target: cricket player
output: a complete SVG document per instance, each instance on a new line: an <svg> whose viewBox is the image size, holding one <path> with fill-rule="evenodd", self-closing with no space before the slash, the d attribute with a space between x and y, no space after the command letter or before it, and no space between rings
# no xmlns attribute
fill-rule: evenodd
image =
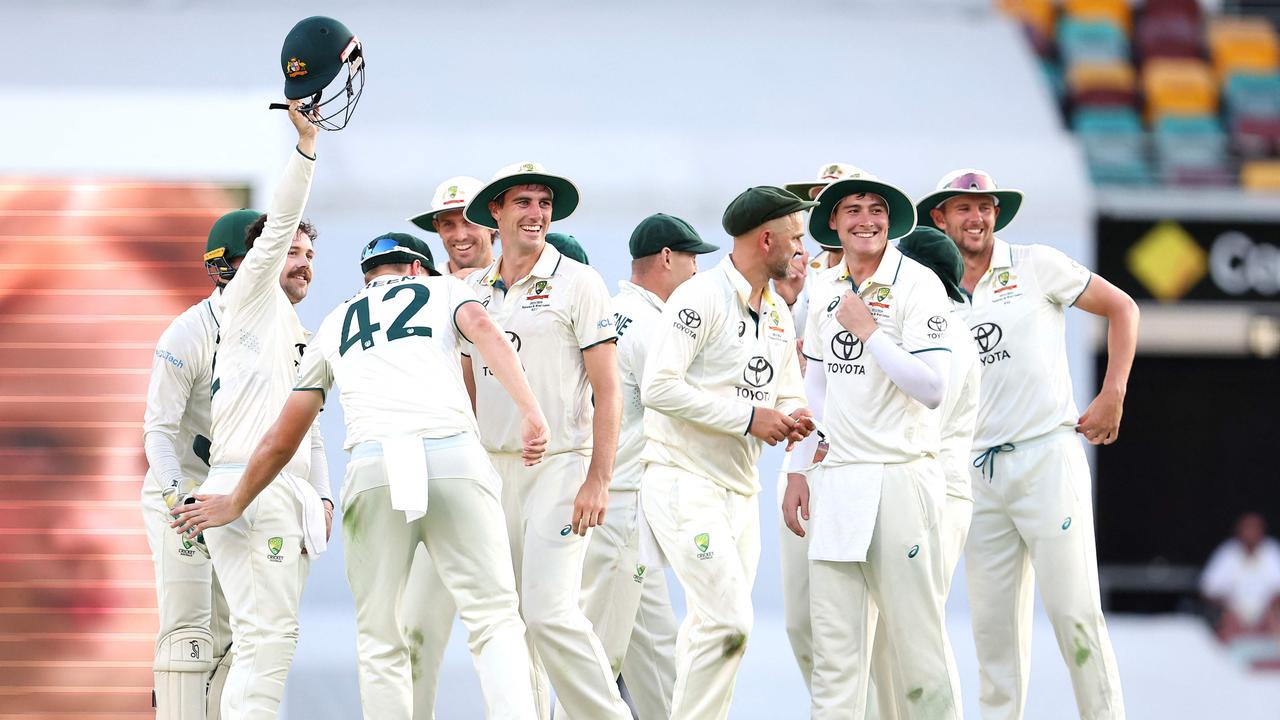
<svg viewBox="0 0 1280 720"><path fill-rule="evenodd" d="M438 234L448 257L444 271L463 280L472 273L491 264L493 260L493 248L497 235L495 230L468 221L464 215L465 207L485 183L469 176L454 176L436 186L429 210L408 219L421 229Z"/></svg>
<svg viewBox="0 0 1280 720"><path fill-rule="evenodd" d="M980 357L982 377L971 472L975 506L965 556L974 635L980 666L982 713L987 720L1022 718L1028 681L1034 575L1041 576L1040 593L1069 673L1081 718L1123 718L1124 711L1118 670L1101 609L1096 562L1090 472L1077 433L1091 444L1111 444L1117 437L1127 383L1136 345L1139 309L1127 294L1053 248L1040 245L1012 245L995 236L1017 213L1023 193L998 187L988 172L964 168L947 174L918 207L955 242L964 260L963 288L969 296L959 310L970 328ZM1065 309L1073 306L1108 319L1108 363L1100 392L1081 415L1075 405L1066 357L1064 331Z"/></svg>
<svg viewBox="0 0 1280 720"><path fill-rule="evenodd" d="M408 234L387 233L366 244L361 256L366 287L330 313L308 346L296 389L254 455L233 495L201 498L181 514L196 529L220 525L240 515L273 480L314 421L334 383L340 385L351 461L347 470L343 518L347 544L347 576L356 600L361 697L365 717L409 720L413 715L410 648L400 625L400 603L416 548L424 543L470 634L470 643L490 718L534 718L529 662L499 498L499 482L478 439L473 413L457 360L459 343L467 337L488 356L491 369L520 413L521 459L527 466L538 463L546 447L548 428L512 347L474 297L474 293L456 278L439 276L425 242Z"/></svg>
<svg viewBox="0 0 1280 720"><path fill-rule="evenodd" d="M678 634L672 720L711 720L728 716L735 679L753 624L751 592L759 557L758 460L762 443L797 442L814 429L805 401L792 321L784 305L768 290L769 280L785 279L791 259L800 251L803 234L802 211L814 205L774 186L750 187L730 202L721 223L734 240L733 251L717 266L688 280L673 291L653 329L640 387L647 442L642 453L641 501L645 518L685 590L688 612Z"/></svg>
<svg viewBox="0 0 1280 720"><path fill-rule="evenodd" d="M424 545L420 545L416 553L402 603L404 633L416 647L412 655L414 684L414 716L420 720L433 719L440 670L457 610L445 588ZM492 263L496 231L467 221L463 215L467 204L484 183L470 176L456 176L443 181L435 189L429 210L408 219L417 227L438 234L448 257L444 272L460 279Z"/></svg>
<svg viewBox="0 0 1280 720"><path fill-rule="evenodd" d="M590 529L603 521L613 469L621 410L612 313L604 281L595 270L563 256L544 240L552 222L570 216L580 197L571 180L549 173L536 162L503 167L472 199L465 211L466 220L500 231L503 253L494 263L466 279L515 348L552 430L545 458L537 467L526 467L520 456L519 414L497 379L483 348L476 352L464 342L463 378L473 387L481 440L503 482L502 497L522 611L537 664L540 656L560 702L575 719L629 719L604 649L580 605L583 565ZM535 670L534 691L540 719L550 716L549 692L542 674Z"/></svg>
<svg viewBox="0 0 1280 720"><path fill-rule="evenodd" d="M944 402L931 414L940 435L939 459L946 482L944 504L940 521L944 576L942 590L944 605L948 595L955 568L964 546L972 516L973 504L969 474L970 454L979 398L980 374L977 352L966 326L953 311L945 316L947 346L951 350L950 373ZM897 243L898 250L935 273L953 302L964 301L960 285L963 273L963 263L953 241L933 227L919 226ZM872 681L875 688L876 716L881 720L893 720L906 714L901 708L907 702L901 691L902 683L897 677L894 656L883 624L878 624L873 640L872 657Z"/></svg>
<svg viewBox="0 0 1280 720"><path fill-rule="evenodd" d="M220 296L220 336L211 383L211 470L201 490L206 494L225 494L234 490L252 451L290 394L307 337L292 305L304 299L311 280L312 237L299 227L314 170L317 128L298 111L299 101L289 102L289 117L299 137L267 214L250 227L246 241L248 251ZM215 569L227 599L236 652L221 699L221 716L226 720L275 717L298 637L298 608L311 557L325 550L332 509L324 451L318 427L313 426L309 440L296 447L285 469L239 520L205 533Z"/></svg>
<svg viewBox="0 0 1280 720"><path fill-rule="evenodd" d="M613 299L614 326L618 335L617 355L623 402L618 447L605 522L592 535L584 565L582 597L583 609L595 628L615 674L620 670L639 718L668 718L671 713L671 699L675 678L674 652L677 629L662 569L649 558L642 558L641 536L648 531L640 515L639 498L641 468L640 457L645 443L644 414L639 385L644 369L648 346L664 305L674 289L697 273L697 255L716 251L719 247L705 242L686 221L659 212L644 219L630 235L629 248L632 260L631 281L619 281L619 292Z"/></svg>
<svg viewBox="0 0 1280 720"><path fill-rule="evenodd" d="M792 650L806 687L810 688L813 662L812 633L809 602L808 539L791 532L779 515L778 523L785 627ZM820 243L821 251L808 260L803 277L803 286L794 301L790 303L799 349L802 354L811 287L823 270L842 262L843 251L837 244L828 248ZM849 164L834 162L819 166L816 180L787 183L783 188L803 199L811 200L830 183L848 176L862 175L863 171ZM788 456L779 472L777 483L777 495L779 502L784 495L788 480L787 469L793 460ZM821 422L821 416L815 411L815 420ZM821 458L809 458L803 465ZM802 373L806 366L801 356ZM799 519L802 528L806 521Z"/></svg>
<svg viewBox="0 0 1280 720"><path fill-rule="evenodd" d="M863 174L832 183L820 193L809 222L810 233L826 245L838 240L844 248L843 263L825 272L836 276L840 288L811 298L804 352L809 361L805 384L810 398L820 398L829 451L818 467L794 468L783 503L784 519L794 532L809 534L810 584L814 647L811 712L814 718L864 718L867 712L871 646L878 614L884 616L904 694L906 718L955 718L960 716L959 684L943 619L943 558L939 525L945 481L937 458L940 441L930 410L941 405L948 384L950 351L946 338L950 308L942 284L933 273L889 244L915 227L915 210L909 198L897 187ZM809 440L790 459L811 457L816 442ZM807 533L797 522L797 510L810 521Z"/></svg>
<svg viewBox="0 0 1280 720"><path fill-rule="evenodd" d="M160 720L201 720L218 717L221 691L232 659L228 608L203 540L179 538L170 530L170 508L184 501L203 483L209 468L210 403L208 391L218 339L220 293L246 254L245 231L260 215L259 211L244 209L224 214L211 227L206 244L205 265L215 285L212 294L175 318L160 337L154 355L144 420L144 447L149 466L141 491L143 516L155 571L159 622L154 664L156 717Z"/></svg>

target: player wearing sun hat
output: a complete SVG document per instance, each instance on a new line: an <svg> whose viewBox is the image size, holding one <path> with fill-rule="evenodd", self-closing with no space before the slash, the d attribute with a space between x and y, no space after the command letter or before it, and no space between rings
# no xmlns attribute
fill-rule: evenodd
<svg viewBox="0 0 1280 720"><path fill-rule="evenodd" d="M1052 247L1012 244L994 236L1013 220L1022 202L1022 192L999 187L988 172L964 168L947 174L920 204L956 245L964 262L962 286L966 293L957 310L970 328L981 362L981 389L972 450L973 519L965 548L966 574L980 674L980 705L985 719L1013 720L1022 717L1028 684L1033 590L1036 580L1070 677L1081 718L1124 718L1120 678L1101 606L1096 560L1090 471L1078 434L1092 444L1109 444L1116 439L1136 343L1139 310L1129 295ZM1074 400L1065 347L1065 309L1073 306L1108 319L1106 373L1097 396L1081 415Z"/></svg>
<svg viewBox="0 0 1280 720"><path fill-rule="evenodd" d="M438 234L449 258L442 272L464 278L475 270L489 265L493 259L493 247L497 234L493 229L477 225L463 217L467 205L485 183L477 179L467 176L456 176L446 180L438 185L432 198L430 209L408 219L417 227Z"/></svg>
<svg viewBox="0 0 1280 720"><path fill-rule="evenodd" d="M590 529L598 525L607 505L621 411L613 318L607 288L595 269L564 256L545 240L551 222L568 217L578 205L579 191L569 179L549 173L538 163L520 163L502 168L472 198L465 210L466 220L501 232L503 253L493 264L466 278L492 317L505 329L524 366L535 394L552 424L546 459L538 467L526 468L519 458L518 418L503 387L491 376L483 357L465 348L464 371L475 389L476 413L483 442L503 482L503 500L522 609L537 662L540 656L561 703L576 718L630 718L630 711L622 701L602 645L580 606L581 572ZM550 716L550 706L545 677L534 679L540 714Z"/></svg>

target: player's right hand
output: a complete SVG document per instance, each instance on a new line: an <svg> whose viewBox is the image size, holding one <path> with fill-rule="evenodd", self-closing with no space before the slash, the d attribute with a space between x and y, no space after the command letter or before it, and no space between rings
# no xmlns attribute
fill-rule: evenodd
<svg viewBox="0 0 1280 720"><path fill-rule="evenodd" d="M298 149L310 156L314 156L316 140L319 132L319 127L309 120L300 110L302 100L290 100L288 104L288 114L291 121L298 133L299 139ZM314 109L310 111L311 117L317 117L318 111Z"/></svg>
<svg viewBox="0 0 1280 720"><path fill-rule="evenodd" d="M797 515L805 521L809 521L809 489L806 476L800 473L787 473L788 480L781 507L782 515L785 525L795 534L800 537L804 537L806 533L798 520Z"/></svg>
<svg viewBox="0 0 1280 720"><path fill-rule="evenodd" d="M772 408L755 407L748 433L772 446L786 439L792 432L796 423L794 419Z"/></svg>
<svg viewBox="0 0 1280 720"><path fill-rule="evenodd" d="M532 466L539 463L546 451L549 439L549 429L546 421L539 410L524 416L521 422L522 456L525 466Z"/></svg>

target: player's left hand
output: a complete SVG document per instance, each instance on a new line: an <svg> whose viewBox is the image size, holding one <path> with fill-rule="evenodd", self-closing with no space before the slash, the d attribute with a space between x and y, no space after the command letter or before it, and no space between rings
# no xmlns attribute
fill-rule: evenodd
<svg viewBox="0 0 1280 720"><path fill-rule="evenodd" d="M1092 445L1109 445L1118 438L1118 430L1123 410L1123 397L1119 392L1104 389L1089 405L1079 419L1076 429Z"/></svg>
<svg viewBox="0 0 1280 720"><path fill-rule="evenodd" d="M589 474L577 493L574 503L574 511L571 524L573 532L580 536L585 536L589 528L594 527L603 523L608 503L608 480L603 482Z"/></svg>
<svg viewBox="0 0 1280 720"><path fill-rule="evenodd" d="M210 495L194 494L195 502L177 506L170 512L176 519L171 523L171 527L175 528L180 535L193 538L209 528L223 526L235 520L242 514L243 510L233 499L232 495Z"/></svg>
<svg viewBox="0 0 1280 720"><path fill-rule="evenodd" d="M796 422L791 431L787 437L788 442L785 449L789 451L793 448L795 444L800 442L817 428L811 411L807 408L799 408L791 413L790 416Z"/></svg>
<svg viewBox="0 0 1280 720"><path fill-rule="evenodd" d="M861 342L865 343L871 334L878 328L877 324L865 302L862 298L851 291L845 291L842 297L835 316L837 321L842 327L855 335Z"/></svg>
<svg viewBox="0 0 1280 720"><path fill-rule="evenodd" d="M549 430L546 420L539 411L527 414L522 418L520 431L522 442L522 459L525 466L533 466L540 462L546 451L549 440Z"/></svg>
<svg viewBox="0 0 1280 720"><path fill-rule="evenodd" d="M326 541L331 539L332 524L335 510L332 502L327 499L322 499L325 512L326 536Z"/></svg>

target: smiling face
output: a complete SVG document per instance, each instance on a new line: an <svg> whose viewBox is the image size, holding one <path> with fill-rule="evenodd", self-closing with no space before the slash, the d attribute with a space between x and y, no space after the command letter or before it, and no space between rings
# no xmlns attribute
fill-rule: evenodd
<svg viewBox="0 0 1280 720"><path fill-rule="evenodd" d="M312 262L314 255L312 239L301 229L296 232L288 253L285 265L280 276L280 284L291 303L296 304L306 297L312 277Z"/></svg>
<svg viewBox="0 0 1280 720"><path fill-rule="evenodd" d="M985 194L963 194L952 197L930 212L931 218L955 243L962 254L969 256L981 256L989 250L994 240L994 227L1000 211L994 196Z"/></svg>
<svg viewBox="0 0 1280 720"><path fill-rule="evenodd" d="M882 252L887 244L887 234L890 221L887 204L882 196L872 193L855 193L845 197L838 203L829 220L829 228L836 232L844 251L855 256L870 256Z"/></svg>
<svg viewBox="0 0 1280 720"><path fill-rule="evenodd" d="M489 209L497 224L505 248L520 247L531 249L544 241L551 221L553 200L551 191L544 185L519 185L511 188L496 200L489 203Z"/></svg>
<svg viewBox="0 0 1280 720"><path fill-rule="evenodd" d="M433 224L440 237L453 269L486 267L492 260L492 250L494 231L465 220L463 209L440 212L433 219Z"/></svg>
<svg viewBox="0 0 1280 720"><path fill-rule="evenodd" d="M767 222L764 227L768 231L762 235L762 252L769 277L776 282L786 280L791 270L791 264L796 255L803 252L804 223L800 211Z"/></svg>

